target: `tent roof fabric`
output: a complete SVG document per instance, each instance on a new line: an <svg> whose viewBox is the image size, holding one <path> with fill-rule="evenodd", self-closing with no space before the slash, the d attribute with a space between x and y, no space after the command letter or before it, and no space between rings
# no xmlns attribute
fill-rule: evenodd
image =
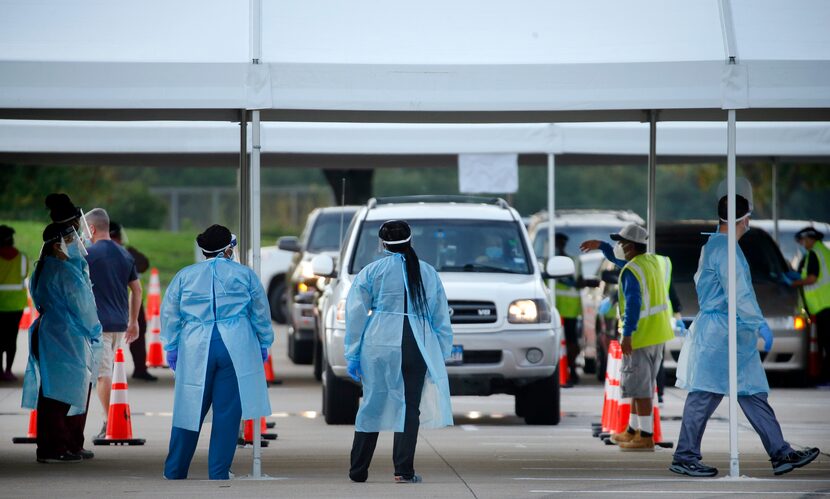
<svg viewBox="0 0 830 499"><path fill-rule="evenodd" d="M648 151L648 123L574 124L426 125L317 123L263 123L262 129L263 166L324 167L455 166L457 154L518 153L523 155L523 164L545 164L544 154L555 153L560 164L643 163ZM0 120L0 162L44 164L90 164L168 166L234 166L238 165L239 126L225 122L93 122ZM830 122L784 123L742 123L737 126L737 154L744 159L777 157L781 161L826 161L830 156ZM726 151L726 124L717 122L658 123L657 158L662 162L722 161Z"/></svg>
<svg viewBox="0 0 830 499"><path fill-rule="evenodd" d="M823 26L830 17L830 3L819 0L770 0L632 1L555 2L536 0L511 4L428 0L411 6L373 0L358 3L311 0L304 2L264 2L262 14L262 64L250 64L249 4L244 0L147 0L139 7L120 3L0 0L0 71L0 118L139 120L143 119L240 120L237 109L263 109L262 119L286 121L465 122L640 121L644 109L662 109L660 120L721 120L725 109L742 109L740 120L830 119L830 31ZM102 29L79 30L82 22Z"/></svg>

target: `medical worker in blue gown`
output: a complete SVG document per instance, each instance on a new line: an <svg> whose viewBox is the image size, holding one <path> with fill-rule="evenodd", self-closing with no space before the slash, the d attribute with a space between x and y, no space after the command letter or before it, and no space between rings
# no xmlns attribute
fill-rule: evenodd
<svg viewBox="0 0 830 499"><path fill-rule="evenodd" d="M366 482L379 431L395 431L393 453L394 481L398 483L419 483L422 478L414 473L414 458L419 427L438 428L453 424L445 360L451 355L452 333L446 295L436 270L428 264L420 262L412 246L410 226L402 221L387 221L380 228L379 235L387 256L366 266L357 275L346 300L345 354L349 376L363 384L363 396L357 416L349 476L354 482Z"/></svg>
<svg viewBox="0 0 830 499"><path fill-rule="evenodd" d="M196 447L202 423L209 408L213 406L212 428L208 459L209 479L228 479L237 441L240 419L258 419L271 413L263 364L273 339L268 301L259 279L252 270L232 260L235 237L223 226L213 225L197 237L197 243L207 260L182 269L174 278L165 293L161 311L161 337L170 367L176 372L172 431L164 472L166 479L185 479Z"/></svg>
<svg viewBox="0 0 830 499"><path fill-rule="evenodd" d="M670 470L676 473L698 477L716 476L718 469L701 463L700 445L707 422L724 396L729 394L727 266L727 197L721 197L718 207L720 222L718 232L712 235L702 249L697 272L694 277L700 310L695 318L683 343L677 367L677 386L689 391L685 404L678 444ZM774 474L779 475L808 464L819 455L819 449L813 448L796 451L784 440L780 426L767 399L769 388L757 346L759 336L764 340L766 352L772 346L773 334L765 320L754 293L749 265L739 245L736 251L737 345L738 401L743 412L759 436L772 462ZM736 196L736 232L738 240L749 230L750 204L744 196Z"/></svg>
<svg viewBox="0 0 830 499"><path fill-rule="evenodd" d="M30 290L34 303L41 316L30 329L30 350L23 388L22 407L37 409L37 461L43 463L57 463L76 462L93 457L93 453L83 448L86 417L90 391L96 380L101 349L101 329L89 278L71 258L83 260L83 245L74 227L52 222L43 232L43 246L30 282Z"/></svg>

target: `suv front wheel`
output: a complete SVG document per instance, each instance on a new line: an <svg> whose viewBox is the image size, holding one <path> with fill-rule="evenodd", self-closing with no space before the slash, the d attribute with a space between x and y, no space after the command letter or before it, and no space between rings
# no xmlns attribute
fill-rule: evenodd
<svg viewBox="0 0 830 499"><path fill-rule="evenodd" d="M560 421L560 399L559 366L552 376L537 380L517 390L515 403L517 416L523 417L528 425L557 425Z"/></svg>
<svg viewBox="0 0 830 499"><path fill-rule="evenodd" d="M337 377L332 370L330 365L326 362L326 366L323 373L322 386L322 410L326 424L354 424L359 404L359 400L361 391L360 387L348 381L343 380Z"/></svg>

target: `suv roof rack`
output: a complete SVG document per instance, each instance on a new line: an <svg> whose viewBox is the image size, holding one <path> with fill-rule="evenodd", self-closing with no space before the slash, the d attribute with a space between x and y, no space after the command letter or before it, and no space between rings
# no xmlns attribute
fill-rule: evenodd
<svg viewBox="0 0 830 499"><path fill-rule="evenodd" d="M504 199L496 197L464 196L465 195L416 195L412 196L399 196L391 197L371 198L366 205L371 209L383 204L414 203L453 203L476 204L485 204L497 206L504 209L510 208L508 204Z"/></svg>

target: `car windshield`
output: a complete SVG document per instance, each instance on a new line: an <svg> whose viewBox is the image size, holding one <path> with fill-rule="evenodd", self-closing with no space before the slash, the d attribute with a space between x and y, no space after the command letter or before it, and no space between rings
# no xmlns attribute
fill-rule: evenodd
<svg viewBox="0 0 830 499"><path fill-rule="evenodd" d="M669 257L672 262L672 280L676 282L692 282L698 266L701 249L708 239L708 235L697 233L674 233L670 236L658 233L657 242L657 253ZM748 262L754 283L777 281L782 273L787 269L787 265L771 237L761 230L751 229L745 236L740 239L739 244Z"/></svg>
<svg viewBox="0 0 830 499"><path fill-rule="evenodd" d="M579 246L583 241L592 240L610 241L609 235L618 231L627 224L623 223L619 224L574 226L565 225L555 227L556 233L564 233L569 237L565 247L566 254L573 256L580 254ZM533 244L535 254L538 259L543 259L547 257L548 227L540 227L536 233Z"/></svg>
<svg viewBox="0 0 830 499"><path fill-rule="evenodd" d="M440 272L477 272L531 274L532 269L523 237L517 222L483 220L407 220L412 230L412 244L419 258L434 266ZM368 264L384 256L379 243L378 231L383 221L367 221L362 224L356 249L349 268L349 273L356 274Z"/></svg>
<svg viewBox="0 0 830 499"><path fill-rule="evenodd" d="M356 210L351 211L345 211L342 216L342 222L343 226L341 232L341 212L325 212L318 215L316 219L305 249L310 252L315 253L326 251L338 251L341 244L340 236L346 237L346 230Z"/></svg>

